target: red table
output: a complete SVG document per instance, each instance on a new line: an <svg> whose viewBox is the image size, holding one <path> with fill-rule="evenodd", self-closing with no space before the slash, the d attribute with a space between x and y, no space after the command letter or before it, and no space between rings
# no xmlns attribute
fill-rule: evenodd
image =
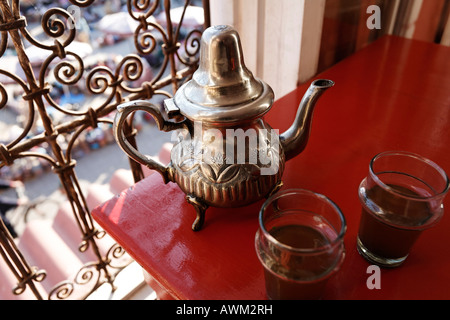
<svg viewBox="0 0 450 320"><path fill-rule="evenodd" d="M356 251L356 241L360 212L357 189L360 182L367 173L370 159L378 152L395 149L415 152L432 159L450 173L450 47L388 36L379 40L316 77L334 80L336 85L327 91L319 101L314 114L310 141L304 152L287 163L283 179L286 188L306 188L326 195L339 205L347 219L348 226L345 242L347 253L342 270L330 281L324 299L450 299L450 212L446 213L438 225L422 234L405 263L397 269L381 269L381 289L369 289L365 283L372 273L367 273L368 263ZM164 185L159 174L153 174L92 211L93 217L147 272L149 281L158 291L162 298L172 297L178 299L265 299L263 272L254 250L254 236L258 226L258 212L262 202L236 210L208 208L204 229L195 233L190 228L195 216L194 208L185 202L184 195L174 183ZM290 124L309 82L277 101L266 117L269 124L283 132ZM450 207L450 195L444 205Z"/></svg>

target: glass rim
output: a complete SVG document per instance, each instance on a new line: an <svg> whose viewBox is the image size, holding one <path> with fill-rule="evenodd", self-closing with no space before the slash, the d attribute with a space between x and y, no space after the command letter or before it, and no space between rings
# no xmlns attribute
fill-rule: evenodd
<svg viewBox="0 0 450 320"><path fill-rule="evenodd" d="M435 199L444 196L449 190L450 186L450 182L449 178L444 170L437 164L433 161L427 158L415 153L406 151L386 151L376 154L371 160L369 166L369 172L373 180L381 187L391 193L402 197L408 199L427 201ZM435 189L430 187L436 194L429 196L416 196L408 194L403 193L396 189L391 187L383 182L378 176L380 172L376 173L373 168L375 161L386 156L403 156L415 159L427 164L438 172L442 177L445 181L445 185L442 191L434 190ZM424 184L428 185L426 182L422 181ZM382 171L385 172L391 172L389 171Z"/></svg>
<svg viewBox="0 0 450 320"><path fill-rule="evenodd" d="M271 241L275 245L286 250L297 253L308 253L313 254L322 252L328 250L341 242L346 232L347 226L346 220L341 210L337 205L337 204L327 197L326 196L307 189L296 188L294 189L288 189L280 191L274 194L267 199L262 206L259 213L259 226L265 237ZM341 222L341 226L340 231L336 230L338 233L336 238L331 241L327 244L316 248L298 248L290 246L281 242L271 235L264 225L263 221L263 217L265 209L275 200L288 195L293 195L295 194L305 194L310 195L317 197L329 205L337 214Z"/></svg>

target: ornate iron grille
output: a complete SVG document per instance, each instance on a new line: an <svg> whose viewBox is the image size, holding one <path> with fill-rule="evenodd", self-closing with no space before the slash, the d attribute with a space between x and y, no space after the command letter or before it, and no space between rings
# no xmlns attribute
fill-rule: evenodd
<svg viewBox="0 0 450 320"><path fill-rule="evenodd" d="M76 162L72 155L77 140L88 128L96 128L100 123L112 124L111 116L118 104L135 99L150 99L155 96L171 97L180 85L190 77L197 67L199 44L202 28L196 28L186 31L183 25L186 10L192 1L184 1L179 21L173 21L171 6L175 1L143 0L127 0L126 5L128 15L137 26L132 34L136 51L127 55L113 66L97 66L89 70L85 64L85 60L75 47L77 14L94 4L94 0L69 0L71 5L68 9L50 8L41 16L41 26L46 39L40 41L28 30L26 17L22 15L19 0L0 0L0 58L4 56L9 44L14 47L22 75L0 69L0 75L3 79L0 83L0 113L10 98L5 82L12 82L22 88L22 98L28 109L21 133L12 141L0 144L0 168L13 165L18 159L34 157L47 162L60 181L71 205L73 214L81 233L81 242L78 249L82 252L93 250L97 260L83 266L74 280L64 281L51 290L47 299L85 298L102 284L109 283L113 288L115 276L130 262L123 263L120 258L125 251L115 243L104 256L100 252L96 242L105 234L95 227L87 204L76 175ZM35 285L46 277L46 273L29 264L18 248L3 222L0 219L0 253L17 279L17 287L12 290L17 296L29 288L38 299L45 299ZM92 97L101 97L100 101L79 110L74 110L60 105L54 97L58 86L70 86L83 83L86 93ZM144 79L144 58L158 50L162 52L159 70L152 78ZM46 56L37 69L31 62L25 44L45 50ZM142 167L130 159L130 164L135 183L143 178ZM132 116L127 123L127 139L135 146L135 133ZM48 106L71 119L60 124L49 114ZM94 282L92 289L79 298L76 292L76 286ZM209 26L209 0L202 0L205 20L204 27ZM44 144L48 145L48 153L35 152L32 148ZM32 132L36 121L42 122L42 132ZM153 18L158 12L165 18L165 24ZM68 143L63 147L58 140L63 135ZM53 85L49 84L52 76Z"/></svg>

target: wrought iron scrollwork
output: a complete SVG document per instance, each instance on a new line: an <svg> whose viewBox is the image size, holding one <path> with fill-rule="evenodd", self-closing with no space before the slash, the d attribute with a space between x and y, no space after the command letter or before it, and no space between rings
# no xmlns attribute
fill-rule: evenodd
<svg viewBox="0 0 450 320"><path fill-rule="evenodd" d="M0 168L13 165L20 158L38 158L47 163L58 177L70 203L74 218L80 230L81 240L78 250L82 252L92 249L98 260L84 265L73 280L64 281L51 290L48 299L83 299L104 283L113 284L115 275L132 261L122 248L115 243L105 255L100 252L97 242L105 234L95 226L76 175L76 162L72 155L77 140L88 128L95 128L101 124L112 124L109 116L120 103L137 99L149 99L156 95L171 97L180 85L193 74L198 65L199 40L202 32L201 28L190 30L181 45L181 30L185 14L191 1L185 1L180 21L173 23L171 15L171 0L127 0L127 11L130 17L138 23L133 36L136 53L130 53L114 66L97 66L90 70L86 70L85 59L76 44L77 29L73 27L75 18L69 11L61 8L50 8L41 16L41 27L46 40L38 39L28 30L26 18L20 14L20 0L0 0L0 60L4 57L9 44L14 46L23 76L0 68L0 76L18 86L22 92L22 98L27 107L20 134L11 141L0 144ZM39 300L43 298L34 284L45 279L45 271L29 266L2 221L0 219L0 254L19 281L13 293L22 294L28 286ZM97 97L95 104L79 109L68 108L60 104L53 95L55 88L54 83L63 86L81 85L87 94ZM163 61L152 78L144 78L145 64L143 56L154 53L157 48L163 52ZM27 53L25 44L45 52L44 60L35 64ZM10 100L6 84L0 81L0 113ZM136 182L143 177L141 166L130 160L130 165ZM79 8L88 8L95 0L70 0L71 4ZM55 121L48 113L49 106L70 120ZM128 119L129 131L127 137L134 146L133 118ZM208 0L202 0L205 11L205 28L209 24ZM45 143L48 147L48 154L36 152L32 149ZM165 24L158 22L154 16L162 8ZM37 132L32 131L36 121L42 122L42 130ZM68 140L64 148L58 140L62 135Z"/></svg>

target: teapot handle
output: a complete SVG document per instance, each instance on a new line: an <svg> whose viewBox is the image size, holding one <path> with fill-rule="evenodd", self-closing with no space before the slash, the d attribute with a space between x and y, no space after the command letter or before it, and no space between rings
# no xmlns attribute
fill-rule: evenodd
<svg viewBox="0 0 450 320"><path fill-rule="evenodd" d="M137 162L142 164L153 170L158 171L162 176L166 184L170 180L169 173L169 167L164 165L148 156L141 153L128 142L123 131L123 125L129 114L139 110L149 113L155 120L160 131L168 132L174 130L184 128L184 122L170 122L165 120L158 107L148 101L142 100L135 100L135 101L124 103L117 107L118 112L116 114L114 119L113 130L114 136L120 148L131 158Z"/></svg>

